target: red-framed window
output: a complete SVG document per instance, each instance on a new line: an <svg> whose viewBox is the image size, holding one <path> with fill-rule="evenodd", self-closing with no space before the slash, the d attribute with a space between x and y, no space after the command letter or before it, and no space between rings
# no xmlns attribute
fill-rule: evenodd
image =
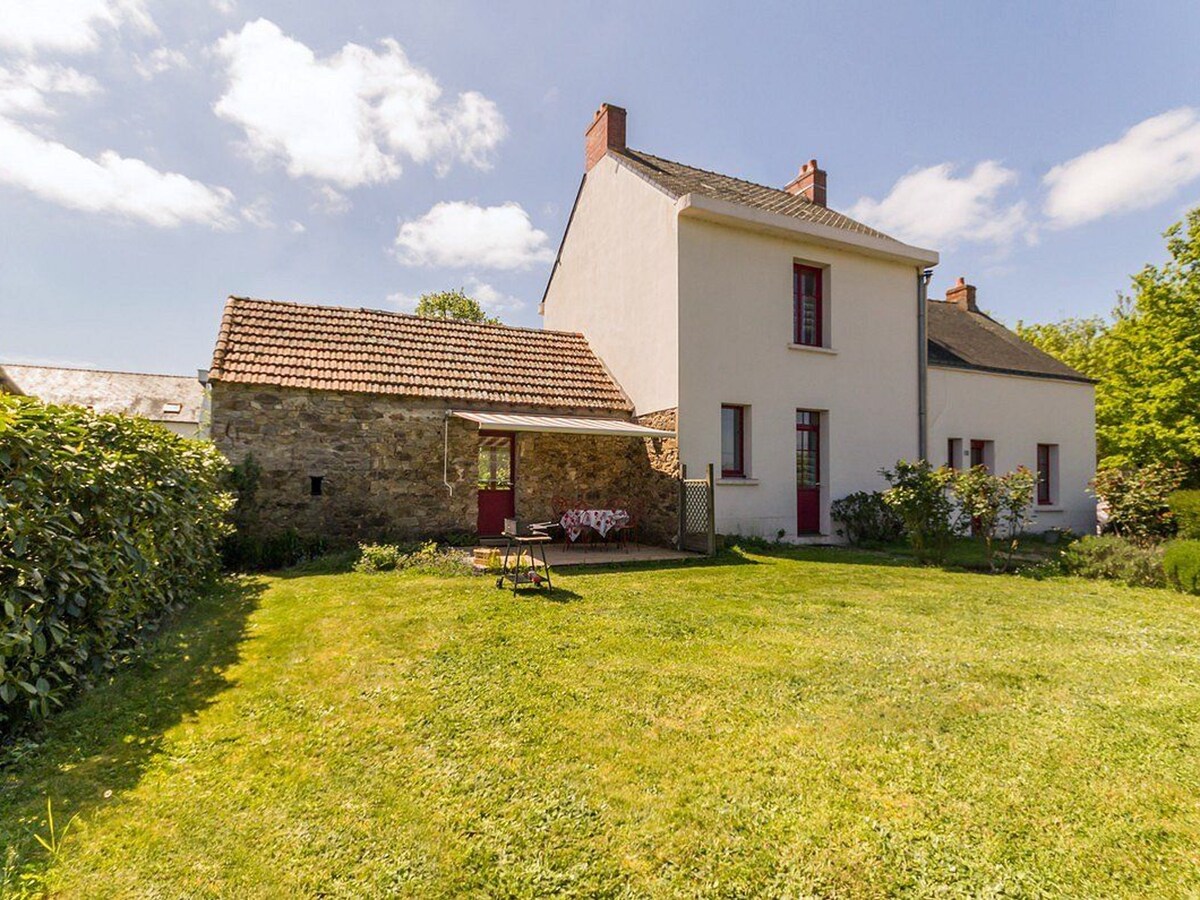
<svg viewBox="0 0 1200 900"><path fill-rule="evenodd" d="M1037 444L1037 504L1042 505L1051 505L1054 487L1053 482L1054 475L1053 470L1053 455L1054 445L1044 444Z"/></svg>
<svg viewBox="0 0 1200 900"><path fill-rule="evenodd" d="M723 404L721 410L721 445L722 449L721 466L722 477L746 477L745 444L745 407L741 405Z"/></svg>
<svg viewBox="0 0 1200 900"><path fill-rule="evenodd" d="M794 264L794 343L799 345L814 346L823 346L823 270L810 266Z"/></svg>

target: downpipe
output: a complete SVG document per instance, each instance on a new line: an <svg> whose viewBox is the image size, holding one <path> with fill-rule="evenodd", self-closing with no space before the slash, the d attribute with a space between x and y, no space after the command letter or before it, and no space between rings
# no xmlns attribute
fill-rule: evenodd
<svg viewBox="0 0 1200 900"><path fill-rule="evenodd" d="M918 456L920 460L928 460L928 411L927 407L928 365L927 321L927 287L933 275L933 269L918 270L917 280L918 362Z"/></svg>

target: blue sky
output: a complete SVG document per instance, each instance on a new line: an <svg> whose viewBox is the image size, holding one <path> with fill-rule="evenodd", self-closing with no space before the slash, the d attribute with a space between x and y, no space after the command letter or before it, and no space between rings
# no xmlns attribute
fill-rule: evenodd
<svg viewBox="0 0 1200 900"><path fill-rule="evenodd" d="M1161 232L1200 200L1200 14L1196 4L634 3L310 3L239 0L0 0L0 358L186 374L208 363L225 295L235 294L404 310L423 291L466 285L511 324L538 325L536 306L582 170L583 131L601 100L627 107L631 147L780 187L812 156L829 172L829 205L943 253L932 289L937 296L960 274L979 286L979 303L1007 322L1106 312L1132 272L1164 255Z"/></svg>

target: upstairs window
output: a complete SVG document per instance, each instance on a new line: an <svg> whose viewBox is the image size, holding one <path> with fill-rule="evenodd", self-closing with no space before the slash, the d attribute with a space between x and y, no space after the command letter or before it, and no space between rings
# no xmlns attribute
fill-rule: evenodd
<svg viewBox="0 0 1200 900"><path fill-rule="evenodd" d="M728 478L741 478L746 476L745 453L745 407L740 405L721 405L721 433L722 449L721 476Z"/></svg>
<svg viewBox="0 0 1200 900"><path fill-rule="evenodd" d="M822 304L823 300L823 271L819 268L798 264L794 264L794 344L818 347L823 346Z"/></svg>

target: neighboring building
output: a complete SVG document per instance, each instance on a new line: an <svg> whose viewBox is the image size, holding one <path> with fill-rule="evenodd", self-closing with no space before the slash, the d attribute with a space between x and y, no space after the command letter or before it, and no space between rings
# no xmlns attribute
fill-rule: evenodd
<svg viewBox="0 0 1200 900"><path fill-rule="evenodd" d="M100 413L112 413L148 419L186 437L204 436L202 426L205 398L203 386L196 377L136 373L4 363L0 363L0 391L34 397L48 403L82 406Z"/></svg>
<svg viewBox="0 0 1200 900"><path fill-rule="evenodd" d="M586 133L584 177L541 304L546 330L465 324L396 314L231 298L211 369L214 440L234 461L253 453L265 472L260 500L270 523L338 536L496 530L506 511L528 521L551 517L555 496L641 498L649 505L660 540L672 534L679 462L694 476L716 464L716 530L796 540L837 540L829 505L847 493L883 487L879 469L923 454L936 463L978 461L1002 472L1023 465L1041 472L1037 528L1093 529L1096 507L1085 491L1094 467L1093 387L1089 380L1030 346L975 309L973 287L959 283L944 304L925 298L926 270L938 261L937 253L898 241L826 207L826 176L813 159L784 189L771 188L676 163L626 147L624 110L604 105Z"/></svg>

